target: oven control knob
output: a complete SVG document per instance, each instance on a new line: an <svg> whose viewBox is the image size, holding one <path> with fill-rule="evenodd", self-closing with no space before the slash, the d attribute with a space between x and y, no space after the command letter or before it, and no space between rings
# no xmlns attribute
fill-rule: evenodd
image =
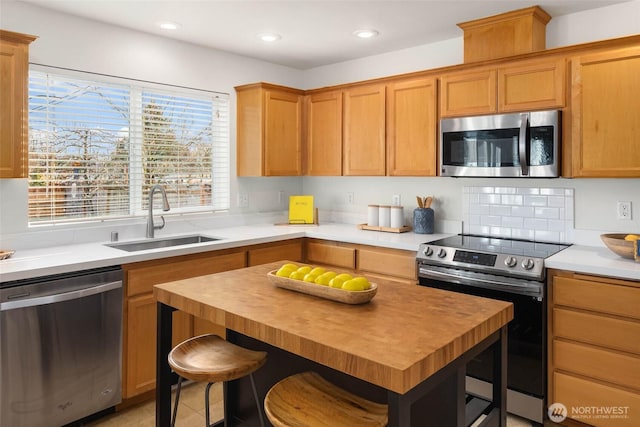
<svg viewBox="0 0 640 427"><path fill-rule="evenodd" d="M433 253L433 249L431 247L427 247L423 250L423 254L426 256L431 256Z"/></svg>
<svg viewBox="0 0 640 427"><path fill-rule="evenodd" d="M446 257L446 252L443 248L439 249L437 255L439 258L443 258Z"/></svg>
<svg viewBox="0 0 640 427"><path fill-rule="evenodd" d="M511 255L504 260L504 264L508 267L513 267L517 265L517 259Z"/></svg>
<svg viewBox="0 0 640 427"><path fill-rule="evenodd" d="M535 263L534 263L533 259L529 258L525 260L523 260L522 265L522 267L526 270L530 270L534 267Z"/></svg>

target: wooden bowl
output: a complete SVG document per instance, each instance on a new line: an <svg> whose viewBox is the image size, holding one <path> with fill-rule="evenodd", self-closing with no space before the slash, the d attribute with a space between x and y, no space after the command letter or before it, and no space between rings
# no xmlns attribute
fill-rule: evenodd
<svg viewBox="0 0 640 427"><path fill-rule="evenodd" d="M368 303L375 295L377 291L377 284L371 282L369 290L359 291L350 291L301 281L278 276L277 277L275 269L267 274L270 281L277 287L291 290L326 299L348 304L361 304Z"/></svg>
<svg viewBox="0 0 640 427"><path fill-rule="evenodd" d="M602 234L600 237L607 247L610 250L623 258L634 259L633 251L634 249L634 242L625 240L624 239L627 235L632 233L608 233L610 234ZM640 233L633 233L634 234L640 234Z"/></svg>

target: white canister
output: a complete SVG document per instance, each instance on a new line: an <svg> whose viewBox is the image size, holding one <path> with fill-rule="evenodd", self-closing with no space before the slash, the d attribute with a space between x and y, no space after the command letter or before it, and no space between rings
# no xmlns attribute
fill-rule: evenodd
<svg viewBox="0 0 640 427"><path fill-rule="evenodd" d="M367 210L368 216L367 225L370 226L374 227L378 226L379 222L379 206L377 205L368 205L368 212Z"/></svg>
<svg viewBox="0 0 640 427"><path fill-rule="evenodd" d="M382 227L390 227L390 206L386 205L380 205L379 208L379 226Z"/></svg>
<svg viewBox="0 0 640 427"><path fill-rule="evenodd" d="M401 206L390 206L390 228L399 228L403 227L404 220L403 207Z"/></svg>

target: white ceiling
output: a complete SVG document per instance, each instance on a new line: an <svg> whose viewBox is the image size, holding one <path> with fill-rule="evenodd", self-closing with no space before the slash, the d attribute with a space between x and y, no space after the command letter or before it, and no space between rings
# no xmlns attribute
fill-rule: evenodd
<svg viewBox="0 0 640 427"><path fill-rule="evenodd" d="M18 0L42 7L120 26L234 53L300 69L306 69L458 37L463 34L456 24L538 4L553 17L624 2L629 0L513 0L455 0L383 1L352 0L348 1L292 0L279 1L257 0L251 1L187 0ZM361 28L373 28L381 32L377 38L367 40L359 39L351 34ZM256 38L256 33L277 31L283 38L269 45ZM178 30L170 33L157 27L157 21L173 21L182 25Z"/></svg>

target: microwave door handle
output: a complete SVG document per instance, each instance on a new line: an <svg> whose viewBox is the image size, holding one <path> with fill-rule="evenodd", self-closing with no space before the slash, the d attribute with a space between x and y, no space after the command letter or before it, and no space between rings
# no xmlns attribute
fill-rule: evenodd
<svg viewBox="0 0 640 427"><path fill-rule="evenodd" d="M519 160L521 168L521 172L522 176L527 176L529 175L526 152L527 150L527 144L526 137L529 120L528 121L529 115L526 113L521 113L521 122L520 126L518 146L519 154Z"/></svg>

